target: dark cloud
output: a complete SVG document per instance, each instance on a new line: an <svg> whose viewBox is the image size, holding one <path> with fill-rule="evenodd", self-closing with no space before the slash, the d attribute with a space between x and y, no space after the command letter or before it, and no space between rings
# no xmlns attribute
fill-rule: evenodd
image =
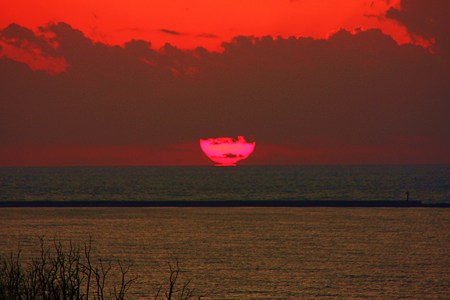
<svg viewBox="0 0 450 300"><path fill-rule="evenodd" d="M392 8L386 13L387 17L396 20L405 25L408 30L414 35L422 37L428 40L432 40L435 39L435 49L439 52L444 52L449 56L450 48L450 1L446 0L431 0L427 1L419 0L402 0L400 9Z"/></svg>
<svg viewBox="0 0 450 300"><path fill-rule="evenodd" d="M51 37L47 37L40 32L40 36L31 30L17 24L13 23L8 26L0 31L0 41L9 45L30 51L33 51L34 49L38 49L45 55L55 56L54 48L52 44L53 41Z"/></svg>
<svg viewBox="0 0 450 300"><path fill-rule="evenodd" d="M34 42L38 41L37 40L35 33L31 30L14 23L13 23L8 26L2 30L2 36L3 38L15 40L16 39L22 40L22 39Z"/></svg>
<svg viewBox="0 0 450 300"><path fill-rule="evenodd" d="M122 47L94 43L81 32L64 23L48 25L42 30L52 34L55 44L54 55L64 57L68 65L66 71L55 75L30 70L23 64L7 58L0 59L0 88L2 95L2 108L0 112L0 142L4 145L38 144L53 145L163 145L197 141L199 137L253 135L260 150L263 144L295 149L302 147L329 149L326 153L339 159L345 149L373 149L350 152L361 158L365 152L376 157L376 149L389 149L395 159L404 156L399 147L426 149L417 155L426 161L439 153L443 158L450 150L449 127L450 71L435 54L415 45L399 45L379 30L360 31L354 34L341 30L326 40L316 40L309 38L237 37L223 45L223 52L210 52L202 48L191 50L180 50L168 44L158 51L153 49L150 42L139 40L130 41ZM37 39L29 31L12 30L24 41ZM298 152L307 157L309 152Z"/></svg>
<svg viewBox="0 0 450 300"><path fill-rule="evenodd" d="M216 34L208 33L202 33L195 36L202 38L215 39L219 38Z"/></svg>
<svg viewBox="0 0 450 300"><path fill-rule="evenodd" d="M165 33L171 35L182 35L182 33L177 31L166 29L160 29L160 32Z"/></svg>

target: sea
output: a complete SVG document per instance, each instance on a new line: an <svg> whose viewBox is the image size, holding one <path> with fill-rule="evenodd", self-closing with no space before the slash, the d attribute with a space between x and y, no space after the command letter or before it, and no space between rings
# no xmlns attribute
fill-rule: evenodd
<svg viewBox="0 0 450 300"><path fill-rule="evenodd" d="M205 299L450 299L450 208L314 207L177 207L113 207L67 208L24 207L20 208L0 208L0 257L21 250L24 260L37 254L40 236L50 243L55 240L82 246L92 238L93 252L110 261L119 260L130 267L129 276L135 278L128 292L128 299L154 299L160 285L167 287L169 269L178 263L181 272L178 280L181 286L186 283ZM201 200L351 200L360 201L405 199L407 191L411 200L436 203L450 203L450 165L416 165L412 166L250 166L228 167L16 167L0 168L0 201L98 201Z"/></svg>

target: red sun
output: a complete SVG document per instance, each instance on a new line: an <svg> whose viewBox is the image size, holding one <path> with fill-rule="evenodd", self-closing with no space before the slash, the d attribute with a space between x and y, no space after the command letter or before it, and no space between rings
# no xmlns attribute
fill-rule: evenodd
<svg viewBox="0 0 450 300"><path fill-rule="evenodd" d="M200 146L202 150L206 155L211 160L216 163L216 166L236 166L237 162L247 158L254 150L256 142L247 142L243 136L238 136L236 139L229 137L220 137L216 138L200 139Z"/></svg>

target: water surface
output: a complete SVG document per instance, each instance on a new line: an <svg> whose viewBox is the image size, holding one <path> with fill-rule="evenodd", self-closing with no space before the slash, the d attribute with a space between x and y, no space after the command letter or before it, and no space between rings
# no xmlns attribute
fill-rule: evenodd
<svg viewBox="0 0 450 300"><path fill-rule="evenodd" d="M68 200L86 200L90 201L117 200L123 201L132 200L281 200L403 200L409 190L411 200L438 202L450 202L450 165L427 165L423 166L304 166L224 167L80 167L54 168L0 168L0 201L43 200L63 201Z"/></svg>
<svg viewBox="0 0 450 300"><path fill-rule="evenodd" d="M421 299L450 299L450 213L449 209L411 208L227 208L56 208L21 209L0 209L0 248L3 252L16 250L19 242L25 256L29 256L36 247L38 236L56 237L65 241L86 242L92 235L96 252L113 259L117 258L133 264L133 274L140 276L129 295L134 299L150 299L159 284L167 275L167 262L178 258L184 271L181 278L192 279L191 285L206 295L205 299L359 299L363 298L380 299L416 298Z"/></svg>

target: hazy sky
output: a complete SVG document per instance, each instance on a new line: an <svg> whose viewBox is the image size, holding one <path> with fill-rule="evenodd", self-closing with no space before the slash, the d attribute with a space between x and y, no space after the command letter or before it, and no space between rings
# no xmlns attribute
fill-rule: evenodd
<svg viewBox="0 0 450 300"><path fill-rule="evenodd" d="M358 1L269 0L251 1L63 1L7 1L0 6L0 165L186 165L211 164L199 148L199 138L242 135L251 137L257 144L254 154L242 164L446 163L450 163L450 4L448 0Z"/></svg>

